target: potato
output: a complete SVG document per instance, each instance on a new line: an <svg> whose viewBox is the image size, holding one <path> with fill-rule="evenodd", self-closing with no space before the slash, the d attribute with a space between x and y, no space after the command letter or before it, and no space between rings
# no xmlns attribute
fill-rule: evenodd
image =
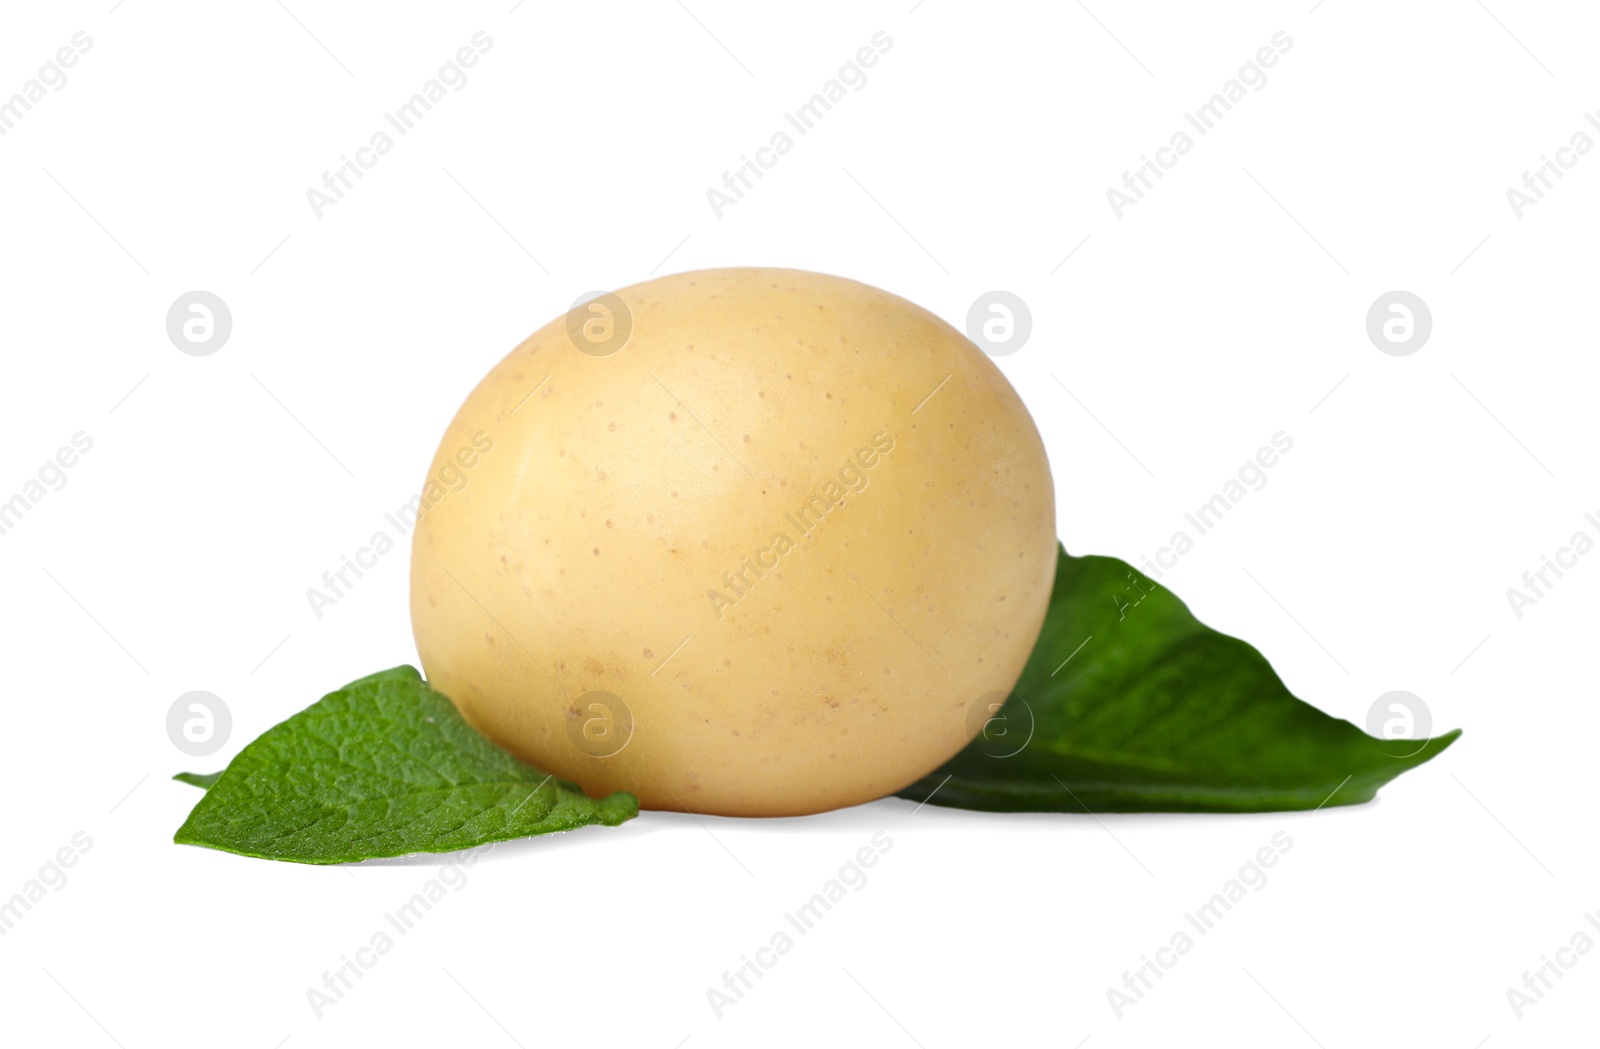
<svg viewBox="0 0 1600 1049"><path fill-rule="evenodd" d="M1021 401L1001 373L967 338L930 313L889 293L838 277L782 269L740 268L685 273L635 285L547 324L502 360L468 397L439 445L413 544L412 618L425 674L478 730L528 762L591 792L632 791L644 807L752 817L814 813L882 797L932 771L966 744L1015 682L1039 632L1052 584L1056 545L1053 488L1043 445Z"/></svg>

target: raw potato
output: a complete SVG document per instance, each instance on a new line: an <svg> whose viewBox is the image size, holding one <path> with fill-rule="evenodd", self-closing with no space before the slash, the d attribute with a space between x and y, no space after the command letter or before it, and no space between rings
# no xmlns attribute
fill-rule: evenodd
<svg viewBox="0 0 1600 1049"><path fill-rule="evenodd" d="M446 433L432 467L413 549L412 618L425 673L475 727L534 766L578 783L592 795L631 790L645 807L753 817L804 814L871 801L926 775L965 745L1015 682L1039 632L1052 584L1056 544L1053 488L1042 442L1019 397L994 365L962 335L929 312L884 291L840 278L793 270L745 268L691 272L643 283L543 327L498 364L470 395Z"/></svg>

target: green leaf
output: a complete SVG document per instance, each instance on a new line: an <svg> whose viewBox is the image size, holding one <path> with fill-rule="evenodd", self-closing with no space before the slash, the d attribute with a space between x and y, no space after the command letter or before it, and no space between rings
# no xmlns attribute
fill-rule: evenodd
<svg viewBox="0 0 1600 1049"><path fill-rule="evenodd" d="M1009 699L973 742L943 767L899 793L901 797L933 804L990 811L1124 812L1137 811L1264 811L1306 809L1366 802L1388 781L1437 755L1459 736L1459 730L1428 740L1380 740L1293 697L1264 657L1251 645L1203 626L1176 596L1113 557L1070 557L1062 550L1042 634Z"/></svg>
<svg viewBox="0 0 1600 1049"><path fill-rule="evenodd" d="M220 771L205 774L185 772L176 774L172 778L177 781L199 787L204 790L208 790L224 774Z"/></svg>
<svg viewBox="0 0 1600 1049"><path fill-rule="evenodd" d="M615 826L638 814L637 799L620 791L600 800L589 799L575 785L554 779L522 763L471 729L447 698L430 688L408 665L372 675L331 694L268 731L246 747L212 783L175 836L176 843L202 845L253 857L321 864L451 850L595 824ZM185 781L205 786L210 776L186 774Z"/></svg>

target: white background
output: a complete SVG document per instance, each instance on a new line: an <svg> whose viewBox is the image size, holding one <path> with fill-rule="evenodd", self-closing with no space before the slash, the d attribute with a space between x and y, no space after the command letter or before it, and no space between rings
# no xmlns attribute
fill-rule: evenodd
<svg viewBox="0 0 1600 1049"><path fill-rule="evenodd" d="M1518 1020L1506 995L1600 910L1593 824L1594 632L1600 557L1591 554L1518 619L1505 593L1600 512L1594 475L1594 252L1600 160L1586 157L1519 219L1505 192L1580 129L1600 97L1592 59L1595 18L1580 5L1352 0L1186 5L912 2L750 6L724 0L334 5L103 0L9 9L0 39L0 98L17 90L80 30L94 46L0 141L4 363L0 498L9 498L80 430L95 446L0 544L7 712L0 898L17 891L78 831L93 840L68 877L0 939L0 1030L90 1047L399 1044L702 1046L1551 1046L1593 1041L1600 952L1586 956ZM1256 643L1301 697L1360 724L1380 693L1408 689L1463 740L1362 807L1257 817L986 815L892 800L809 819L741 821L648 813L626 825L499 847L320 1020L306 996L436 872L440 859L336 869L270 863L170 843L197 793L169 775L219 767L258 733L345 681L413 659L403 548L318 621L304 594L415 492L449 416L495 360L582 294L688 268L776 264L839 273L893 290L961 326L975 296L1002 287L1031 304L1032 339L1001 364L1036 416L1051 455L1067 549L1137 559L1153 551L1279 429L1295 449L1165 580L1211 625ZM719 1020L705 994L879 830L895 841L870 878ZM1295 842L1269 879L1119 1020L1105 996L1279 830ZM894 47L746 198L717 218L705 194L881 29ZM494 48L342 201L316 218L305 194L481 29ZM1105 195L1280 30L1294 41L1266 79L1121 219ZM233 711L232 739L209 759L181 755L165 733L167 707L193 688L220 694ZM168 306L195 288L228 302L234 331L214 356L181 355L164 330ZM1364 331L1369 305L1396 288L1428 302L1434 331L1413 356L1380 354Z"/></svg>

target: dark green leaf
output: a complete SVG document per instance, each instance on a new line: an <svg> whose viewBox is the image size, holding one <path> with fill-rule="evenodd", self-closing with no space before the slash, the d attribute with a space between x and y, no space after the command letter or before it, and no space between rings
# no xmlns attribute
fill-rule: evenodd
<svg viewBox="0 0 1600 1049"><path fill-rule="evenodd" d="M325 697L251 742L210 786L175 836L177 843L201 845L255 857L320 864L450 850L599 823L612 827L638 814L637 799L623 792L593 801L572 784L556 780L518 761L470 728L447 698L430 688L410 666L369 676ZM192 776L187 781L202 785L210 776Z"/></svg>
<svg viewBox="0 0 1600 1049"><path fill-rule="evenodd" d="M1008 701L971 744L939 770L901 792L902 797L934 804L991 811L1259 811L1304 809L1368 802L1387 781L1437 755L1459 735L1459 730L1428 740L1380 740L1297 699L1253 646L1203 626L1174 594L1112 557L1068 557L1063 549L1041 637Z"/></svg>
<svg viewBox="0 0 1600 1049"><path fill-rule="evenodd" d="M176 774L172 778L177 781L199 787L204 790L208 790L224 774L220 771L205 774L185 772Z"/></svg>

